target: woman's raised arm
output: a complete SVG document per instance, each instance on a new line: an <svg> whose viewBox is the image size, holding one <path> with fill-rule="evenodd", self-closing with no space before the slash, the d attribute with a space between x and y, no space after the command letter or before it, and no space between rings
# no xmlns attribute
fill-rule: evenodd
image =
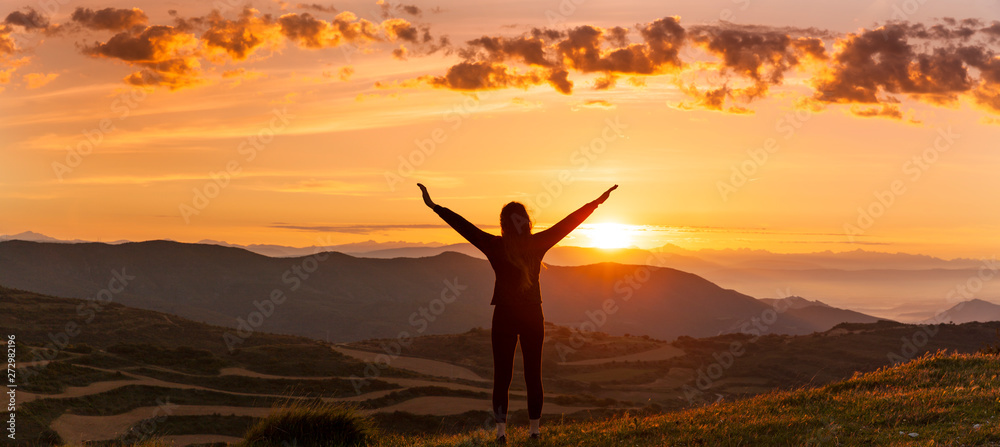
<svg viewBox="0 0 1000 447"><path fill-rule="evenodd" d="M609 197L611 192L617 189L618 185L614 185L593 201L586 204L566 217L556 224L546 230L539 232L536 236L545 250L549 249L569 234L573 230L585 221L599 205L604 203Z"/></svg>
<svg viewBox="0 0 1000 447"><path fill-rule="evenodd" d="M455 230L473 245L483 252L488 240L496 237L480 229L461 216L447 208L436 204L433 202L426 187L422 184L418 183L425 204L436 213Z"/></svg>

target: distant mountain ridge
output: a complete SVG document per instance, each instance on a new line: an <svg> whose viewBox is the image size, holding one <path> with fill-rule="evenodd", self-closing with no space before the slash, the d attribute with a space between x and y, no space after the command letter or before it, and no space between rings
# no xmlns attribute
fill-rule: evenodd
<svg viewBox="0 0 1000 447"><path fill-rule="evenodd" d="M773 253L763 250L737 249L713 250L689 250L670 244L654 249L604 249L568 246L558 246L549 251L544 261L548 265L575 266L609 262L631 265L655 265L693 273L721 286L759 297L770 297L791 294L817 298L834 307L852 309L867 314L904 322L919 323L954 305L944 298L954 287L979 274L980 267L1000 270L1000 263L995 259L942 259L929 256L900 253L887 253L858 250L847 252ZM482 259L482 254L468 243L446 245L371 241L322 247L288 247L276 245L254 245L244 246L218 241L201 241L205 243L241 248L271 257L289 257L306 256L319 251L336 251L358 257L383 259L428 257L451 251ZM1000 301L1000 281L985 281L976 294L961 298ZM47 236L32 233L25 237L52 242Z"/></svg>
<svg viewBox="0 0 1000 447"><path fill-rule="evenodd" d="M370 259L331 252L306 257L274 258L231 247L158 241L114 245L94 243L71 244L0 241L0 285L47 294L77 298L95 298L110 293L114 301L130 306L171 313L195 320L232 327L250 325L255 329L340 341L455 332L490 325L493 273L487 262L449 251L429 258ZM669 340L681 335L699 337L737 331L756 321L755 330L765 333L805 334L826 330L838 322L874 322L876 317L820 306L792 307L776 315L769 304L732 290L724 289L699 276L669 268L605 263L574 267L551 266L543 270L541 278L546 319L558 324L612 333L645 334ZM129 279L126 286L112 283L118 275Z"/></svg>
<svg viewBox="0 0 1000 447"><path fill-rule="evenodd" d="M958 302L955 305L924 321L925 324L948 323L960 324L972 322L979 322L1000 321L1000 305L980 299L974 299L968 301Z"/></svg>
<svg viewBox="0 0 1000 447"><path fill-rule="evenodd" d="M982 260L967 258L945 259L919 254L875 252L859 249L841 252L781 253L752 249L711 249L689 250L673 244L667 244L653 249L627 248L615 249L569 246L556 246L546 257L546 263L568 266L592 264L611 261L626 264L649 264L651 259L665 258L684 266L697 265L720 268L789 269L802 270L827 269L860 270L873 269L954 269L979 267ZM297 247L269 244L242 245L206 239L196 243L239 248L272 257L285 255L298 256L312 254L319 248L325 251L335 251L359 257L380 258L410 257L414 258L434 256L447 251L459 252L474 257L483 257L471 244L412 243L403 241L377 242L373 240L320 247L315 246ZM78 239L62 240L30 231L12 235L0 235L0 240L19 240L41 242L84 243L93 242ZM105 243L118 244L133 241L119 240Z"/></svg>

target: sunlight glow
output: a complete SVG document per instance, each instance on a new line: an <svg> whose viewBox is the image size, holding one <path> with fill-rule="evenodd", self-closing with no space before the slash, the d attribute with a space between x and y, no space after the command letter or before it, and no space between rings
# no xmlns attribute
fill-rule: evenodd
<svg viewBox="0 0 1000 447"><path fill-rule="evenodd" d="M588 238L588 246L592 247L608 249L619 248L625 248L633 245L633 232L640 227L617 223L596 223L594 224L585 224L580 227L578 231L584 236Z"/></svg>

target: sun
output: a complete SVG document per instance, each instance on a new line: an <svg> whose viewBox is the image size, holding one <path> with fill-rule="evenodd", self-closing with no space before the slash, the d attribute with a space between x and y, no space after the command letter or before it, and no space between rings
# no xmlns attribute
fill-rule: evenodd
<svg viewBox="0 0 1000 447"><path fill-rule="evenodd" d="M589 246L593 247L606 249L625 248L633 245L632 234L632 226L618 223L596 223L594 224L586 224L580 228L581 233L589 239Z"/></svg>

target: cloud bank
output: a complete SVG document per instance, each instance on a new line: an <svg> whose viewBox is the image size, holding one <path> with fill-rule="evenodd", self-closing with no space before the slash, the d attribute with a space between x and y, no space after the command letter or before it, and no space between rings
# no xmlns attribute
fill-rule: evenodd
<svg viewBox="0 0 1000 447"><path fill-rule="evenodd" d="M251 73L228 66L269 58L288 46L317 51L349 45L362 48L384 45L388 55L400 60L442 52L460 57L438 72L393 82L375 84L378 88L425 87L467 92L545 86L567 96L583 88L608 91L618 88L622 80L633 86L643 86L649 78L660 77L675 85L685 98L668 104L678 109L697 109L736 113L753 113L752 102L772 96L775 87L784 85L790 76L810 90L795 101L798 107L820 110L831 105L846 105L855 116L906 119L903 100L953 107L963 100L1000 115L1000 21L943 18L933 23L892 22L879 27L843 34L812 28L776 27L725 23L684 25L678 17L667 17L629 26L601 27L587 24L566 28L532 28L517 35L483 35L454 48L446 37L433 37L430 27L393 16L393 12L420 18L424 12L417 5L378 3L377 21L314 3L282 4L282 15L271 15L249 7L228 16L216 10L204 16L186 17L170 10L172 22L153 24L140 8L75 8L67 22L58 24L29 6L9 13L0 24L0 84L9 81L12 72L29 60L19 38L29 34L106 33L105 38L77 45L82 55L119 62L135 69L123 79L131 85L177 89L207 84L210 67L225 65L224 73ZM45 83L34 77L36 87Z"/></svg>
<svg viewBox="0 0 1000 447"><path fill-rule="evenodd" d="M747 104L770 95L772 87L782 85L790 72L799 71L813 92L797 101L800 107L819 109L831 104L849 104L854 115L904 119L900 106L902 97L933 105L954 105L962 96L993 113L1000 113L1000 58L996 55L1000 37L1000 22L984 23L976 19L958 20L946 18L933 25L900 22L844 35L816 29L781 28L723 23L683 27L678 17L666 17L630 28L583 25L565 30L538 27L516 36L485 36L467 41L457 52L463 59L438 75L427 75L397 84L408 88L420 85L460 91L488 90L546 85L568 96L578 89L577 75L598 74L590 89L611 90L623 76L635 85L643 85L647 77L663 76L675 84L691 99L675 104L677 108L714 110L735 113L752 113Z"/></svg>
<svg viewBox="0 0 1000 447"><path fill-rule="evenodd" d="M304 11L273 16L247 6L232 19L216 10L204 16L182 17L175 11L169 11L174 23L150 24L148 15L140 8L76 8L66 24L52 24L47 17L30 7L9 13L0 25L0 56L8 67L12 64L7 60L23 50L16 40L16 33L80 33L109 32L113 34L108 38L78 45L83 54L94 58L118 61L136 69L123 80L135 86L163 87L173 90L207 83L204 66L267 58L286 46L317 50L340 47L346 45L364 46L382 44L398 45L392 53L403 56L431 54L449 46L447 39L433 37L428 26L416 25L405 19L388 17L380 21L363 19L348 11L336 13L331 19L322 19L312 14L334 14L335 8L314 4L297 4L296 8ZM422 13L416 6L398 5L397 10L403 13L418 16Z"/></svg>

